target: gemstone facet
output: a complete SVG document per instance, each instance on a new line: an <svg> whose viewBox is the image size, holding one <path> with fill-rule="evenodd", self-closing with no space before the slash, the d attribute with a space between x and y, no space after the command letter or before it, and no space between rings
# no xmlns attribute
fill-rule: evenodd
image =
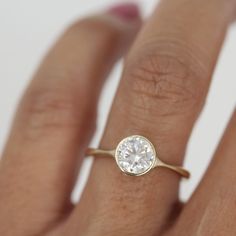
<svg viewBox="0 0 236 236"><path fill-rule="evenodd" d="M130 136L124 139L118 144L115 155L116 160L117 164L122 171L128 174L133 175L140 175L144 174L150 170L154 165L156 160L156 154L155 150L153 146L149 140L142 136L136 135L132 136Z"/></svg>

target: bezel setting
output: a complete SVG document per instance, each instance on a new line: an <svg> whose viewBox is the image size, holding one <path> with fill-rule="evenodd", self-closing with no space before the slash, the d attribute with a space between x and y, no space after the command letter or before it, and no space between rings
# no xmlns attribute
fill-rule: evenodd
<svg viewBox="0 0 236 236"><path fill-rule="evenodd" d="M115 159L117 164L121 171L128 175L136 176L140 176L145 174L155 167L156 161L157 161L157 157L155 148L151 142L145 137L140 135L133 135L125 138L119 142L115 151Z"/></svg>

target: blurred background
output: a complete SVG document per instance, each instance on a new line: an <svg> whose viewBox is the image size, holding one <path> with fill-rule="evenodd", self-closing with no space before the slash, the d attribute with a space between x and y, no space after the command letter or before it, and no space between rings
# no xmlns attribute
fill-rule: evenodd
<svg viewBox="0 0 236 236"><path fill-rule="evenodd" d="M43 0L39 1L25 0L18 1L12 0L0 0L0 112L0 153L2 152L12 120L16 106L26 86L44 55L57 38L68 25L75 20L89 14L106 9L108 7L121 2L117 0L52 0ZM229 118L236 104L236 26L231 26L220 57L214 76L211 88L210 93L207 99L205 108L196 125L187 149L185 165L192 173L192 178L188 181L183 181L181 185L181 198L185 200L188 198L199 181L207 166ZM122 61L114 69L105 87L100 101L98 123L98 130L91 145L98 145L106 120L114 93L118 84L122 68ZM74 200L78 199L79 194L85 183L92 160L87 158L80 176L79 181L73 195ZM136 0L140 5L140 7L145 17L149 15L158 1L152 0Z"/></svg>

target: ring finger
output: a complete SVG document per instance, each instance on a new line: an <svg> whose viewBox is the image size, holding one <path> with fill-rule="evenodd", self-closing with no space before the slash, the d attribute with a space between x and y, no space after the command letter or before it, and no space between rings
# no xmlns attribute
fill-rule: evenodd
<svg viewBox="0 0 236 236"><path fill-rule="evenodd" d="M166 0L161 2L155 12L141 32L127 58L123 75L111 112L104 135L101 142L101 147L107 149L114 148L122 138L134 134L144 135L152 140L162 160L177 165L182 163L187 142L194 123L202 107L221 45L228 25L231 22L235 3L230 1L214 0L207 1L199 0L186 1L182 0L171 1ZM84 235L89 232L96 232L96 235L150 235L161 232L173 215L178 197L178 186L179 180L174 173L162 169L154 170L149 174L142 177L132 177L121 174L113 159L102 157L95 160L89 180L79 205L70 219L69 226ZM93 209L93 215L87 208ZM82 218L86 220L86 224Z"/></svg>

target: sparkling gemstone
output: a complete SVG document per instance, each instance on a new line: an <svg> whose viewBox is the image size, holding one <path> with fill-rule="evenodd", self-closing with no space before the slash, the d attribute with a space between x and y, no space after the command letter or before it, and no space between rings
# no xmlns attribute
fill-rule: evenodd
<svg viewBox="0 0 236 236"><path fill-rule="evenodd" d="M126 138L121 141L118 145L116 151L116 159L117 163L121 170L128 174L135 175L141 175L145 173L153 167L155 160L156 155L155 150L153 146L148 139L138 135L134 135Z"/></svg>

